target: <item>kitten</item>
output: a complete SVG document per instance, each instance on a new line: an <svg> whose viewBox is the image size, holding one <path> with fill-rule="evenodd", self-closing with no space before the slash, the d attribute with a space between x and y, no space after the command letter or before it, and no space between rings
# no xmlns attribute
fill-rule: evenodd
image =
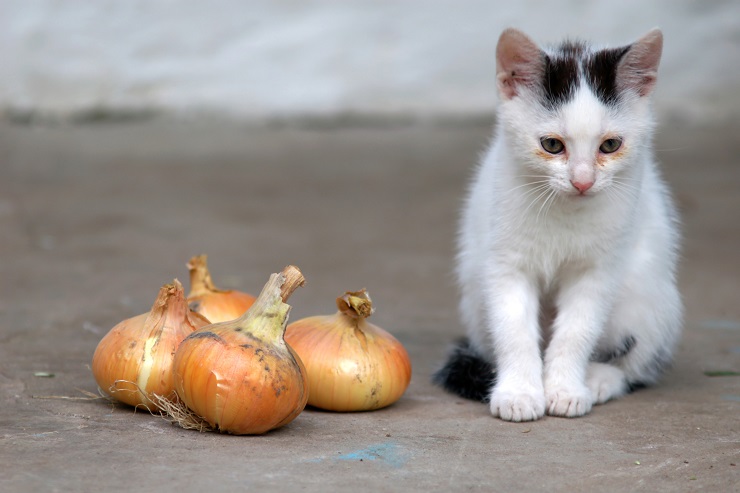
<svg viewBox="0 0 740 493"><path fill-rule="evenodd" d="M652 157L651 139L654 125L649 102L662 50L662 33L655 28L630 46L596 50L580 42L566 42L555 48L541 49L523 33L510 28L501 34L497 48L497 78L501 101L494 139L475 176L465 206L460 229L457 271L461 292L460 310L468 335L452 352L446 365L433 376L436 383L462 396L489 402L492 415L511 421L535 420L545 415L575 417L588 413L593 406L621 396L634 388L654 383L669 363L680 334L683 308L675 280L679 237L676 210Z"/></svg>

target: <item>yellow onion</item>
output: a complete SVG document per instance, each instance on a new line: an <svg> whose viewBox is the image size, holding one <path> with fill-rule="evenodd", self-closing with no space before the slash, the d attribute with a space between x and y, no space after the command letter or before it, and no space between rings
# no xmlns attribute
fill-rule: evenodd
<svg viewBox="0 0 740 493"><path fill-rule="evenodd" d="M232 320L242 315L255 302L255 297L247 293L236 290L222 290L215 287L207 266L207 256L203 254L190 259L187 265L189 270L191 289L187 299L190 305L190 309L202 315L213 323Z"/></svg>
<svg viewBox="0 0 740 493"><path fill-rule="evenodd" d="M231 434L260 434L289 423L305 408L307 397L307 385L305 369L299 358L283 339L290 307L284 302L295 289L304 283L304 279L297 267L289 266L281 273L272 275L253 305L247 312L235 320L209 325L189 335L178 348L174 361L175 389L181 400L190 410L208 423L214 429Z"/></svg>
<svg viewBox="0 0 740 493"><path fill-rule="evenodd" d="M408 386L411 376L411 363L407 352L400 342L388 332L366 320L373 312L372 301L364 289L357 292L348 292L336 300L339 311L333 315L308 317L292 323L288 326L285 336L286 341L299 355L307 370L309 385L309 405L330 411L362 411L378 409L390 405L400 398Z"/></svg>
<svg viewBox="0 0 740 493"><path fill-rule="evenodd" d="M208 320L189 310L182 286L177 279L173 284L166 284L160 290L150 312L124 320L111 329L98 344L92 359L92 372L99 387L115 399L133 406L141 406L153 411L159 408L151 399L153 393L165 398L175 398L172 365L175 352L181 341L195 330L208 324Z"/></svg>

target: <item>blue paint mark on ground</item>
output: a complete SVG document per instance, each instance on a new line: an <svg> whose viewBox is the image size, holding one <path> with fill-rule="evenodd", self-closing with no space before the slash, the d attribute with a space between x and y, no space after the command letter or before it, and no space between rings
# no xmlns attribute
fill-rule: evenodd
<svg viewBox="0 0 740 493"><path fill-rule="evenodd" d="M721 398L722 400L736 402L740 402L740 396L736 395L722 395Z"/></svg>
<svg viewBox="0 0 740 493"><path fill-rule="evenodd" d="M375 445L339 456L336 460L347 460L351 461L356 460L378 460L388 464L396 468L402 467L408 460L408 455L396 442L388 442Z"/></svg>
<svg viewBox="0 0 740 493"><path fill-rule="evenodd" d="M394 468L401 468L407 463L410 457L410 453L395 442L386 442L384 443L374 444L364 448L330 458L323 457L311 460L307 462L321 462L325 460L340 461L376 461L385 464Z"/></svg>
<svg viewBox="0 0 740 493"><path fill-rule="evenodd" d="M718 319L714 320L706 320L701 322L701 327L707 329L732 330L740 330L740 322L735 321L731 320Z"/></svg>

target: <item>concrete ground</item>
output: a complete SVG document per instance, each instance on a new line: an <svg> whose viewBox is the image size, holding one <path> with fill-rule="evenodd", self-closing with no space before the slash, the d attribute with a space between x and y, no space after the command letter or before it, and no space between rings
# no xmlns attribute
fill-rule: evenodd
<svg viewBox="0 0 740 493"><path fill-rule="evenodd" d="M491 418L487 406L450 396L430 384L430 374L442 360L449 342L463 333L456 317L456 294L451 273L455 224L467 177L489 137L488 125L386 126L367 124L362 128L253 128L237 124L140 122L86 124L38 127L0 122L0 492L87 491L561 491L740 491L740 377L712 372L740 372L740 169L738 127L697 128L663 125L657 138L658 157L681 205L685 236L681 284L687 307L686 330L674 367L662 384L596 408L580 419L545 418L537 422L514 424ZM148 310L159 287L177 277L187 285L186 261L196 253L207 253L216 284L257 293L271 273L292 262L302 269L309 283L291 297L292 319L334 312L334 298L345 291L367 287L378 309L372 321L394 333L408 347L415 373L405 397L387 409L369 413L335 414L308 409L289 425L260 437L240 437L182 430L157 417L99 400L85 400L82 391L97 392L89 365L98 340L118 321Z"/></svg>

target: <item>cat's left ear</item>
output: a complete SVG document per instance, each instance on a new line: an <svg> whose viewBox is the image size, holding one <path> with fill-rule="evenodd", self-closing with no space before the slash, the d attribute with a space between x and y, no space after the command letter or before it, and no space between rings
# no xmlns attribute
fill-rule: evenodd
<svg viewBox="0 0 740 493"><path fill-rule="evenodd" d="M641 97L649 95L655 86L658 68L662 52L663 42L663 36L660 29L655 28L631 45L619 63L617 70L617 79L621 90L633 90Z"/></svg>

